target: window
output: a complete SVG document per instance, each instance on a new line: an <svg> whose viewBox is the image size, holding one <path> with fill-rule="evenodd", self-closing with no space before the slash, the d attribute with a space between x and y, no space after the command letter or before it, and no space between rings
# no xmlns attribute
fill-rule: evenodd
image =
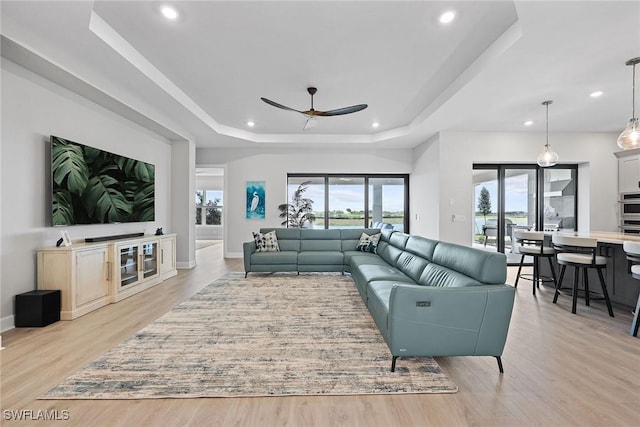
<svg viewBox="0 0 640 427"><path fill-rule="evenodd" d="M409 175L403 174L289 174L287 187L288 203L293 203L296 192L302 189L299 199L310 199L314 218L312 222L305 221L303 227L335 229L340 228L386 227L407 233L409 220L408 207ZM282 212L283 222L287 221L287 212Z"/></svg>
<svg viewBox="0 0 640 427"><path fill-rule="evenodd" d="M196 225L222 225L223 209L223 192L220 190L197 190L195 194L196 214L195 221Z"/></svg>
<svg viewBox="0 0 640 427"><path fill-rule="evenodd" d="M329 177L327 190L329 203L328 210L328 228L358 228L365 227L366 223L365 212L365 177L343 177Z"/></svg>
<svg viewBox="0 0 640 427"><path fill-rule="evenodd" d="M370 221L374 224L378 222L389 224L396 230L403 231L405 222L405 212L407 212L408 201L404 190L405 184L405 177L388 177L378 178L372 177L368 179L369 205L369 209L368 213Z"/></svg>

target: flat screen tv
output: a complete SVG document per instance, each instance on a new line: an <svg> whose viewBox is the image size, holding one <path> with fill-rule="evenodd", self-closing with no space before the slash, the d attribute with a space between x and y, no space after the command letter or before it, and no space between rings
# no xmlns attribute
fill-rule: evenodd
<svg viewBox="0 0 640 427"><path fill-rule="evenodd" d="M100 224L154 221L155 215L154 191L155 171L154 165L122 156L55 136L51 136L51 213L53 226L64 226L80 224Z"/></svg>

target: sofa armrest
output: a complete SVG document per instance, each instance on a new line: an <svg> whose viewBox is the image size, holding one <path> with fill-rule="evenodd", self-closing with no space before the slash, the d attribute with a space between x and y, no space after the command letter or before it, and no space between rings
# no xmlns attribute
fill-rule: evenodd
<svg viewBox="0 0 640 427"><path fill-rule="evenodd" d="M390 295L388 322L389 347L393 355L400 356L445 356L478 355L501 356L505 344L514 301L515 289L507 285L488 285L452 288L402 284L394 285Z"/></svg>
<svg viewBox="0 0 640 427"><path fill-rule="evenodd" d="M253 254L256 250L257 248L254 240L249 242L244 242L243 245L243 253L244 269L246 273L250 272L251 270L251 254Z"/></svg>

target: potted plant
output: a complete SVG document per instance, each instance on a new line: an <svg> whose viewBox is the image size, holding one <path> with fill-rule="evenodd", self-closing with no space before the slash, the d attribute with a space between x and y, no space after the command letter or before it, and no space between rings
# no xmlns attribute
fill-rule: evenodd
<svg viewBox="0 0 640 427"><path fill-rule="evenodd" d="M316 218L313 212L313 200L302 196L307 189L311 181L305 181L298 186L292 197L291 203L280 204L277 208L281 211L279 217L285 220L280 224L289 228L303 228L307 222L310 227L312 225Z"/></svg>

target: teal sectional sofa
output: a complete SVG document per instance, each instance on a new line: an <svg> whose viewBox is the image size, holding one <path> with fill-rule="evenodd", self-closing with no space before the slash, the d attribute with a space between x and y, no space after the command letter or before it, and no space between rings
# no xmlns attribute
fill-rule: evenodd
<svg viewBox="0 0 640 427"><path fill-rule="evenodd" d="M280 251L268 252L256 252L256 242L243 243L245 275L251 272L346 272L351 274L358 291L386 342L392 355L391 370L394 371L398 357L434 356L492 356L497 359L499 370L503 372L501 357L506 340L516 289L506 284L506 258L504 254L484 251L450 243L432 240L391 230L367 229L343 229L321 230L299 229L261 229L261 234L275 230ZM363 252L356 249L363 233L370 235L381 234L376 253Z"/></svg>

